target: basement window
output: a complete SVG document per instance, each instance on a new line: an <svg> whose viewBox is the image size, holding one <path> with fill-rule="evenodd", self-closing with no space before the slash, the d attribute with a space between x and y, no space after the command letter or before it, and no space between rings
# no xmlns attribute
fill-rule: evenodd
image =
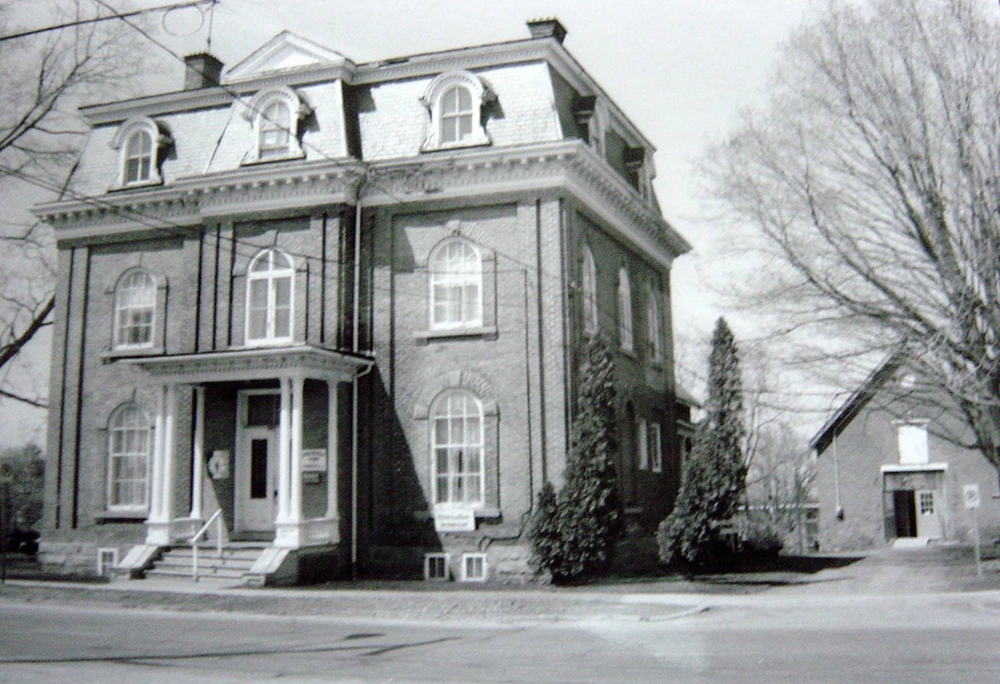
<svg viewBox="0 0 1000 684"><path fill-rule="evenodd" d="M462 567L461 581L466 582L470 582L474 581L483 582L487 580L487 565L486 554L478 553L467 553L462 556Z"/></svg>
<svg viewBox="0 0 1000 684"><path fill-rule="evenodd" d="M448 581L450 577L448 566L448 555L441 553L429 553L424 555L424 576L426 581Z"/></svg>

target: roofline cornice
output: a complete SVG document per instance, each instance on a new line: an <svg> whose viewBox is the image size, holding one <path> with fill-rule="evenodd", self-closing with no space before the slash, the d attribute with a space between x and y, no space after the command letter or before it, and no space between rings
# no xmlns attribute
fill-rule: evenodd
<svg viewBox="0 0 1000 684"><path fill-rule="evenodd" d="M491 195L545 191L567 192L612 229L666 267L691 247L672 226L587 145L575 140L512 148L481 148L364 164L352 159L317 162L252 166L217 174L185 178L160 188L110 193L94 199L59 201L35 206L34 214L54 226L58 239L84 238L138 230L197 225L207 220L263 213L281 212L340 203L354 204L357 182L367 172L372 180L362 197L363 205L374 206L447 200L468 200Z"/></svg>

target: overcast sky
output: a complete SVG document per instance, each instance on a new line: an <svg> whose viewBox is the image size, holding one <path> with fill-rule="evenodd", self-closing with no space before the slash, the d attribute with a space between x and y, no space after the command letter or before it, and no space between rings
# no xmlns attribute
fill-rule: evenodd
<svg viewBox="0 0 1000 684"><path fill-rule="evenodd" d="M657 148L655 186L666 218L694 245L696 251L677 260L672 276L674 324L678 336L690 339L708 335L719 313L705 283L713 278L711 259L715 237L711 225L701 220L702 206L692 167L708 143L723 138L740 108L762 103L769 74L781 42L820 0L489 0L221 0L212 17L212 52L230 67L282 30L290 30L359 62L528 37L527 19L557 16L567 29L566 47ZM146 91L177 90L183 81L183 70L177 56L206 50L209 21L195 10L183 10L150 21L156 36L176 57L151 44L149 50L164 60L162 76L144 81ZM44 438L41 411L23 411L1 399L0 409L18 428L0 431L0 445ZM133 0L132 5L142 7L164 5L166 0ZM36 355L47 359L47 350Z"/></svg>

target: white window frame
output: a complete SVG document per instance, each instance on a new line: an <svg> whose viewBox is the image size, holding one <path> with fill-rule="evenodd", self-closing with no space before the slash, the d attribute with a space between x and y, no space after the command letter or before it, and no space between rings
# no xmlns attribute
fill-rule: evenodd
<svg viewBox="0 0 1000 684"><path fill-rule="evenodd" d="M444 241L435 248L428 259L429 315L429 327L434 330L470 328L478 328L483 326L483 260L481 251L469 241L459 238L453 238ZM459 315L453 320L439 317L440 289L458 290ZM451 253L458 248L464 249L470 258L454 261L450 259ZM467 288L475 288L475 297L470 301L466 302L466 292ZM454 270L457 263L459 270Z"/></svg>
<svg viewBox="0 0 1000 684"><path fill-rule="evenodd" d="M461 568L460 581L465 582L486 582L488 578L488 565L487 554L483 553L463 553L461 559ZM474 573L470 573L470 562L473 566L480 563L481 571L478 575Z"/></svg>
<svg viewBox="0 0 1000 684"><path fill-rule="evenodd" d="M597 279L596 266L593 255L589 247L584 244L583 251L583 260L581 278L582 306L583 310L583 330L585 334L596 335L599 330L599 316L597 288Z"/></svg>
<svg viewBox="0 0 1000 684"><path fill-rule="evenodd" d="M154 344L156 326L157 288L156 280L145 268L132 268L121 275L114 289L113 350L145 349L152 348ZM132 331L140 328L148 331L148 338L137 341L130 341ZM148 323L140 319L144 314L148 314ZM136 285L139 280L143 281L141 287Z"/></svg>
<svg viewBox="0 0 1000 684"><path fill-rule="evenodd" d="M618 278L618 323L621 348L627 352L634 352L634 330L631 297L631 288L629 275L627 270L624 266L619 269Z"/></svg>
<svg viewBox="0 0 1000 684"><path fill-rule="evenodd" d="M113 187L121 189L162 184L159 166L161 148L170 143L170 137L162 133L158 124L148 117L135 117L123 123L112 138L110 146L119 153L117 177ZM137 155L132 152L132 141L141 136L148 138L149 150ZM134 178L129 177L130 161L139 159L139 168L142 169L143 159L148 163L148 169Z"/></svg>
<svg viewBox="0 0 1000 684"><path fill-rule="evenodd" d="M421 101L428 109L430 114L430 131L421 148L422 151L428 151L484 145L490 144L491 140L483 125L482 114L484 102L489 92L478 77L466 71L454 71L440 74L430 82ZM445 121L455 115L445 112L445 99L449 93L456 92L456 88L464 89L471 99L471 108L461 110L457 115L463 117L470 116L470 129L467 135L454 140L446 140L444 133Z"/></svg>
<svg viewBox="0 0 1000 684"><path fill-rule="evenodd" d="M135 403L129 402L119 406L112 412L108 422L107 502L107 509L111 512L144 512L148 510L149 500L152 430L148 415ZM130 482L139 486L133 489L140 494L138 499L122 502L116 501L116 485ZM115 477L119 470L117 461L135 461L133 468L139 464L140 477Z"/></svg>
<svg viewBox="0 0 1000 684"><path fill-rule="evenodd" d="M293 340L295 327L295 262L288 254L275 248L260 251L248 264L246 275L245 342L246 346L264 346L286 344ZM252 308L252 296L255 283L262 281L266 283L267 300L264 310L265 319L264 323L265 331L263 337L251 337L253 318L256 309ZM288 330L286 335L278 335L276 330L277 322L277 314L281 308L288 308ZM283 303L278 301L278 281L288 279L288 298L287 307L279 306ZM267 270L254 271L254 267L265 257L269 260ZM285 261L286 267L274 267L275 255Z"/></svg>
<svg viewBox="0 0 1000 684"><path fill-rule="evenodd" d="M425 581L433 581L437 582L448 581L451 579L451 575L449 565L449 554L445 553L426 553L424 556L424 577ZM435 567L439 562L441 565L442 574L438 575L434 573Z"/></svg>
<svg viewBox="0 0 1000 684"><path fill-rule="evenodd" d="M293 90L285 86L278 86L259 91L251 100L243 116L251 121L253 130L253 144L244 163L260 163L303 158L305 154L300 141L300 121L312 111ZM277 131L284 131L285 145L268 144L265 140L266 136ZM288 118L287 122L275 120L274 113L270 111L277 106L282 106L287 114Z"/></svg>
<svg viewBox="0 0 1000 684"><path fill-rule="evenodd" d="M657 288L650 288L647 294L647 335L650 348L650 355L653 362L656 363L662 362L663 358L662 338L660 322L659 303L660 294Z"/></svg>
<svg viewBox="0 0 1000 684"><path fill-rule="evenodd" d="M651 422L648 426L648 450L650 470L655 473L661 473L663 469L662 436L661 425L657 422Z"/></svg>
<svg viewBox="0 0 1000 684"><path fill-rule="evenodd" d="M485 417L482 401L473 393L465 389L455 388L443 391L432 403L429 417L432 502L436 505L457 505L479 508L485 506ZM447 472L441 474L439 464L442 450L447 466ZM439 441L439 427L444 427L447 434L445 441ZM462 438L456 439L451 431L460 425ZM469 419L478 421L478 430L472 427L473 433L467 423ZM463 406L461 412L453 402L457 398L463 398ZM447 493L442 493L440 479L446 479ZM468 486L467 482L474 480L478 477L478 486ZM459 461L465 464L465 468L458 466ZM455 493L461 490L461 497Z"/></svg>
<svg viewBox="0 0 1000 684"><path fill-rule="evenodd" d="M641 418L637 421L636 430L636 440L638 451L638 469L645 470L649 468L649 455L648 448L647 425L646 420Z"/></svg>

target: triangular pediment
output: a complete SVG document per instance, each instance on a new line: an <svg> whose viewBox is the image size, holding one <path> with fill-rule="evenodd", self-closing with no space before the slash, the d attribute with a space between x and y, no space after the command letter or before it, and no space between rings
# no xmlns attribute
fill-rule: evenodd
<svg viewBox="0 0 1000 684"><path fill-rule="evenodd" d="M246 80L279 72L342 66L348 61L343 55L288 31L284 31L276 36L228 71L226 81Z"/></svg>

